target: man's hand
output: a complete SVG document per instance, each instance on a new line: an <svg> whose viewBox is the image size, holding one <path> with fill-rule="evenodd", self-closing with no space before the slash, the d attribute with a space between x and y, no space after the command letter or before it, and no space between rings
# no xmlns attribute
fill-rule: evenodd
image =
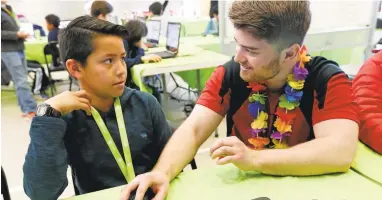
<svg viewBox="0 0 382 200"><path fill-rule="evenodd" d="M159 62L161 61L161 57L157 55L148 55L146 56L142 56L141 58L144 63L147 63L151 61L155 62Z"/></svg>
<svg viewBox="0 0 382 200"><path fill-rule="evenodd" d="M255 160L257 152L249 148L241 141L237 137L233 136L217 140L210 150L210 154L212 159L219 158L216 162L218 165L222 165L232 163L242 170L248 171L252 170L256 170L256 165Z"/></svg>
<svg viewBox="0 0 382 200"><path fill-rule="evenodd" d="M169 186L170 179L163 173L159 172L150 172L143 174L139 175L125 187L122 191L120 199L123 200L127 200L129 197L131 192L135 190L136 188L136 195L135 200L143 200L145 194L149 187L151 187L156 195L154 199L152 200L164 200L167 194L167 193Z"/></svg>
<svg viewBox="0 0 382 200"><path fill-rule="evenodd" d="M29 37L30 35L31 34L22 31L18 31L20 32L17 32L17 36L19 39L23 39L23 40Z"/></svg>
<svg viewBox="0 0 382 200"><path fill-rule="evenodd" d="M45 102L58 111L61 112L61 115L66 115L66 114L71 112L74 110L83 110L89 115L91 115L91 100L89 95L86 91L82 90L74 92L66 91L45 101Z"/></svg>

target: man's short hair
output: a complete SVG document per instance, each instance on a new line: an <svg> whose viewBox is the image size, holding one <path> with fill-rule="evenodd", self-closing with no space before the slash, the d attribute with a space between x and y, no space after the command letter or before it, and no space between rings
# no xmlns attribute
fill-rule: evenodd
<svg viewBox="0 0 382 200"><path fill-rule="evenodd" d="M155 15L161 15L162 13L162 4L159 2L156 2L152 3L149 7L149 11L153 13Z"/></svg>
<svg viewBox="0 0 382 200"><path fill-rule="evenodd" d="M302 44L305 36L309 28L311 20L311 14L308 1L280 1L276 2L270 1L255 1L253 0L249 1L234 1L229 12L229 17L233 23L235 28L247 31L255 37L263 39L269 43L275 45L279 51L280 50L287 48L293 44Z"/></svg>
<svg viewBox="0 0 382 200"><path fill-rule="evenodd" d="M130 20L124 25L127 30L128 30L129 34L130 41L135 42L137 42L147 35L148 31L146 24L138 20Z"/></svg>
<svg viewBox="0 0 382 200"><path fill-rule="evenodd" d="M94 1L91 6L91 16L96 17L98 17L100 15L106 16L106 15L111 13L113 10L113 8L111 4L106 1L102 0L96 0L98 1Z"/></svg>
<svg viewBox="0 0 382 200"><path fill-rule="evenodd" d="M57 16L53 14L50 14L46 16L45 19L47 22L47 23L51 24L55 27L58 28L60 24L60 18Z"/></svg>
<svg viewBox="0 0 382 200"><path fill-rule="evenodd" d="M86 61L88 57L92 52L94 50L93 45L93 39L99 36L108 35L118 36L124 39L128 39L128 32L126 28L122 26L114 24L110 22L93 17L87 16L82 16L77 18L70 22L68 26L60 31L59 38L59 44L61 59L64 63L69 59L73 59L79 62L84 66L86 65Z"/></svg>

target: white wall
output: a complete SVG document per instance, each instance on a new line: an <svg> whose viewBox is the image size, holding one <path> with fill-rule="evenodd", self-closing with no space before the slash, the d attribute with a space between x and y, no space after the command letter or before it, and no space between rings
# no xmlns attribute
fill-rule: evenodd
<svg viewBox="0 0 382 200"><path fill-rule="evenodd" d="M45 16L49 14L54 14L60 17L62 20L67 19L72 19L79 16L87 14L85 10L85 3L92 0L8 0L8 4L11 5L17 14L22 14L28 18L30 22L38 24L44 27L45 21ZM115 15L121 18L125 18L125 14L129 14L133 11L147 11L150 4L156 1L164 2L164 0L106 0L113 5L114 9L113 15ZM198 6L193 6L197 10L197 14L204 16L208 15L207 9L204 7L208 7L208 12L209 10L209 0L170 0L166 11L167 13L171 9L175 10L176 12L180 12L182 7L186 9L190 7L190 5L194 4Z"/></svg>
<svg viewBox="0 0 382 200"><path fill-rule="evenodd" d="M12 6L14 10L17 14L22 14L28 18L30 22L38 24L44 27L45 21L45 16L49 14L55 14L62 19L71 19L84 14L84 1L79 0L75 1L55 0L8 0L8 4Z"/></svg>

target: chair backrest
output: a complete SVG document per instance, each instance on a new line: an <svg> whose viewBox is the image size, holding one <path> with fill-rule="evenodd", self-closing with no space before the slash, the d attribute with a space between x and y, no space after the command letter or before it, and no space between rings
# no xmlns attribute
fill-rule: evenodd
<svg viewBox="0 0 382 200"><path fill-rule="evenodd" d="M172 122L168 120L167 121L167 122L169 125L171 129L172 133L174 133L178 127ZM195 159L192 159L192 161L190 163L192 170L198 169L197 168L197 167Z"/></svg>
<svg viewBox="0 0 382 200"><path fill-rule="evenodd" d="M47 58L48 55L52 56L52 63L54 67L55 67L59 66L61 62L60 57L60 55L58 47L58 43L55 42L51 42L46 45L45 44L44 50L44 54L46 62L48 65Z"/></svg>
<svg viewBox="0 0 382 200"><path fill-rule="evenodd" d="M11 200L10 195L9 189L5 173L2 167L1 168L1 193L4 200Z"/></svg>

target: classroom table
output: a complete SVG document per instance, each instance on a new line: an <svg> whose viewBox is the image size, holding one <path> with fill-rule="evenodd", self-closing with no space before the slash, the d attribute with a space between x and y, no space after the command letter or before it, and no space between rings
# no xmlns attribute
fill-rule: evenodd
<svg viewBox="0 0 382 200"><path fill-rule="evenodd" d="M46 64L46 62L44 56L44 48L46 44L48 44L47 38L46 37L42 37L44 38L27 41L25 43L25 52L26 58L27 60L31 60L39 62L41 64ZM47 58L49 63L50 61L51 63L51 57L49 56Z"/></svg>
<svg viewBox="0 0 382 200"><path fill-rule="evenodd" d="M188 48L180 48L179 54L174 58L164 59L160 62L156 63L150 63L135 65L131 71L133 75L132 76L134 83L143 91L148 92L152 91L143 83L143 77L148 76L159 74L163 74L172 72L176 72L192 70L198 70L202 69L215 67L219 65L223 64L231 59L231 57L225 55L195 47L190 47ZM162 49L158 49L151 49L150 52ZM200 75L196 78L200 80ZM201 83L198 80L197 83ZM196 88L200 88L200 86Z"/></svg>
<svg viewBox="0 0 382 200"><path fill-rule="evenodd" d="M185 37L181 36L179 40L179 43L182 44L190 45L199 47L209 45L219 45L220 48L220 41L219 37L211 35L208 35L204 37L200 35L201 36L191 36ZM159 47L165 47L166 45L166 37L161 36L159 42Z"/></svg>
<svg viewBox="0 0 382 200"><path fill-rule="evenodd" d="M303 177L293 177L289 176L285 177L270 176L257 173L250 173L242 171L230 164L225 166L218 166L210 168L199 169L191 171L187 171L181 174L171 182L167 200L250 200L262 197L266 197L270 200L359 200L363 199L374 200L380 200L382 196L382 187L363 177L351 170L346 173L341 173L326 175ZM118 199L123 186L114 188L67 199L68 200L89 200Z"/></svg>
<svg viewBox="0 0 382 200"><path fill-rule="evenodd" d="M382 186L382 156L371 149L364 144L360 142L359 141L357 148L357 150L355 158L352 164L352 169L361 175L364 176Z"/></svg>

